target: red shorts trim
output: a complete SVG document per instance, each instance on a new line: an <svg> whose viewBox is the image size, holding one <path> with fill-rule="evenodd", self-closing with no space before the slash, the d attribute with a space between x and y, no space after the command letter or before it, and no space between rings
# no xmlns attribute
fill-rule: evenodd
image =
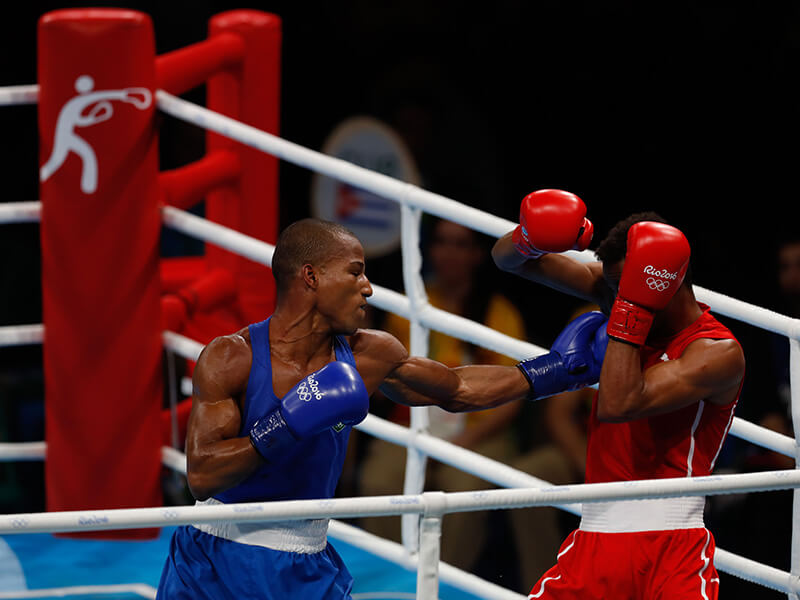
<svg viewBox="0 0 800 600"><path fill-rule="evenodd" d="M559 551L556 565L546 572L534 586L528 596L528 600L642 600L718 600L719 577L713 563L715 547L713 535L705 528L692 529L622 533L605 533L576 530L564 541Z"/></svg>

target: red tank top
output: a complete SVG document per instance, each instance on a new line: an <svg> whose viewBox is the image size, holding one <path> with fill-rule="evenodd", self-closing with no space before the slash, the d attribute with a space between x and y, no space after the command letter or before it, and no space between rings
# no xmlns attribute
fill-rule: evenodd
<svg viewBox="0 0 800 600"><path fill-rule="evenodd" d="M589 422L586 479L586 483L709 475L712 471L732 421L738 398L723 407L703 401L666 414L642 418L622 423L605 423L597 420L597 394L595 394ZM642 364L645 369L659 362L678 358L692 341L700 338L723 339L736 339L731 332L711 315L708 306L700 303L703 313L692 325L655 346L643 346L642 351Z"/></svg>

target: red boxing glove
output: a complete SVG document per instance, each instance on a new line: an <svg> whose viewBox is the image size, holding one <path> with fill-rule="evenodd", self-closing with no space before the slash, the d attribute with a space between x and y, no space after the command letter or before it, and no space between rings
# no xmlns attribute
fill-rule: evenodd
<svg viewBox="0 0 800 600"><path fill-rule="evenodd" d="M635 224L629 229L627 239L627 251L617 294L610 316L607 330L609 337L638 346L644 344L653 321L655 311L664 309L683 282L689 262L690 246L682 232L672 226L661 223L644 221Z"/></svg>
<svg viewBox="0 0 800 600"><path fill-rule="evenodd" d="M562 252L573 249L582 250L587 248L593 236L593 224L586 217L586 207L582 200L574 194L562 190L544 189L530 193L523 199L520 209L520 224L512 232L512 241L516 250L521 254L529 258L537 258L546 253Z"/></svg>

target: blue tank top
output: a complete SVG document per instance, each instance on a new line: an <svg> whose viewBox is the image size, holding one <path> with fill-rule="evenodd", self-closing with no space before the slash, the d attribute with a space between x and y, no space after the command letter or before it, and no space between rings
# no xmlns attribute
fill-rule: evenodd
<svg viewBox="0 0 800 600"><path fill-rule="evenodd" d="M279 460L262 466L238 485L216 495L216 499L225 503L250 502L276 500L328 498L333 496L343 466L351 425L339 429L331 427L313 437L302 440L285 449ZM252 363L248 382L243 416L239 436L246 437L256 420L278 408L281 402L273 390L269 340L269 319L249 326L250 339L252 351ZM336 360L346 362L355 367L355 361L348 343L343 336L335 336L333 341Z"/></svg>

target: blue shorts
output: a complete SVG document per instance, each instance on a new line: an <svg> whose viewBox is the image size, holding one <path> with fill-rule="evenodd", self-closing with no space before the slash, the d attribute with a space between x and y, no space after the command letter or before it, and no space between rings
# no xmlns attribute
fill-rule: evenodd
<svg viewBox="0 0 800 600"><path fill-rule="evenodd" d="M170 541L170 550L159 582L157 599L169 600L232 599L248 598L268 600L282 600L293 598L308 600L339 599L350 600L353 579L337 552L329 543L322 552L307 554L281 551L239 543L202 532L191 526L178 527Z"/></svg>

